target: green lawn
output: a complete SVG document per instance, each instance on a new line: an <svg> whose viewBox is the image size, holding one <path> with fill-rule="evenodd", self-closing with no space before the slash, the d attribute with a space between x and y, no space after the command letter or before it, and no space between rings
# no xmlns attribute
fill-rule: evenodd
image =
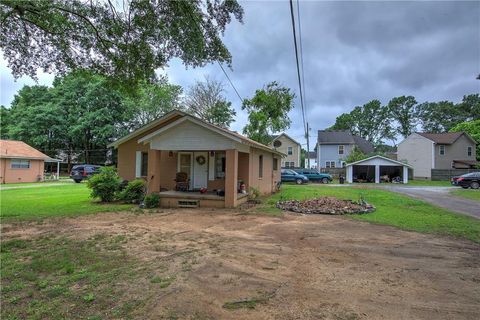
<svg viewBox="0 0 480 320"><path fill-rule="evenodd" d="M468 199L478 201L480 202L480 190L464 189L459 189L451 192L451 194Z"/></svg>
<svg viewBox="0 0 480 320"><path fill-rule="evenodd" d="M451 181L439 181L421 180L409 180L408 184L406 185L417 186L452 186L450 182Z"/></svg>
<svg viewBox="0 0 480 320"><path fill-rule="evenodd" d="M85 183L78 184L72 183L67 183L57 186L42 186L34 185L29 187L28 183L20 188L14 189L0 190L0 216L2 220L17 219L29 219L59 216L68 216L101 212L126 210L125 209L131 208L131 205L119 204L103 204L91 200L89 196L90 192Z"/></svg>
<svg viewBox="0 0 480 320"><path fill-rule="evenodd" d="M376 223L390 225L404 229L426 233L430 233L460 237L472 240L476 242L480 242L480 221L470 217L454 213L431 205L425 202L384 190L372 188L352 187L333 187L317 185L284 185L281 192L269 198L265 202L266 205L258 209L270 214L279 214L281 211L274 207L276 202L283 199L296 199L300 200L323 196L334 196L343 199L347 199L358 200L362 195L367 202L374 205L377 209L374 213L350 216L355 219Z"/></svg>

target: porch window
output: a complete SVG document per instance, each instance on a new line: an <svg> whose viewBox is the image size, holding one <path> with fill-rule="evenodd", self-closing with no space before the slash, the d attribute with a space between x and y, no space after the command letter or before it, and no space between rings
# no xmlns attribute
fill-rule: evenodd
<svg viewBox="0 0 480 320"><path fill-rule="evenodd" d="M263 178L263 155L260 155L259 158L259 178Z"/></svg>
<svg viewBox="0 0 480 320"><path fill-rule="evenodd" d="M472 148L473 147L469 146L467 148L467 156L470 157L472 156Z"/></svg>
<svg viewBox="0 0 480 320"><path fill-rule="evenodd" d="M11 168L14 169L29 169L30 167L30 160L14 159L12 159L11 162Z"/></svg>
<svg viewBox="0 0 480 320"><path fill-rule="evenodd" d="M225 152L215 152L215 177L218 179L224 178L225 176L226 159L226 155Z"/></svg>
<svg viewBox="0 0 480 320"><path fill-rule="evenodd" d="M146 177L148 174L148 153L144 152L143 152L141 156L141 175L142 177Z"/></svg>

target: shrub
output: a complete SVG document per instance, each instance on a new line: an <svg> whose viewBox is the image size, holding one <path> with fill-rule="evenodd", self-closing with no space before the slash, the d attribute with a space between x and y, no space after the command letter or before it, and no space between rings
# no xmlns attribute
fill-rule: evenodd
<svg viewBox="0 0 480 320"><path fill-rule="evenodd" d="M99 198L103 202L112 202L115 198L115 194L120 186L121 180L117 173L115 168L111 167L102 167L99 173L94 175L88 180L87 185L91 190L91 198Z"/></svg>
<svg viewBox="0 0 480 320"><path fill-rule="evenodd" d="M155 208L159 206L160 196L157 194L153 193L146 196L145 195L144 202L145 208Z"/></svg>
<svg viewBox="0 0 480 320"><path fill-rule="evenodd" d="M260 197L260 192L257 188L253 187L250 187L249 190L248 198L251 200L252 200L256 199Z"/></svg>
<svg viewBox="0 0 480 320"><path fill-rule="evenodd" d="M127 202L131 202L135 203L139 202L144 198L145 194L145 181L142 179L136 179L129 182L128 183L124 190L119 193L119 199Z"/></svg>

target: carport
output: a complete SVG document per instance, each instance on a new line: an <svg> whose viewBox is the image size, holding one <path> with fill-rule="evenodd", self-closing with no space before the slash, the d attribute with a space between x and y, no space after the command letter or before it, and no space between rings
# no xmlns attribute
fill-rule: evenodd
<svg viewBox="0 0 480 320"><path fill-rule="evenodd" d="M411 166L405 163L387 158L382 156L377 155L362 160L347 164L346 169L346 179L348 183L359 182L369 182L380 183L381 178L382 176L386 178L391 182L394 177L399 177L403 183L408 183L408 171Z"/></svg>

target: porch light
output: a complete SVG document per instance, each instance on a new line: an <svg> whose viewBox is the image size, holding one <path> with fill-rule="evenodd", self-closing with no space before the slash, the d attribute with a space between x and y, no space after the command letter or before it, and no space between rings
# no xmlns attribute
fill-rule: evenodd
<svg viewBox="0 0 480 320"><path fill-rule="evenodd" d="M215 153L214 151L210 151L210 156L213 157L214 157Z"/></svg>

